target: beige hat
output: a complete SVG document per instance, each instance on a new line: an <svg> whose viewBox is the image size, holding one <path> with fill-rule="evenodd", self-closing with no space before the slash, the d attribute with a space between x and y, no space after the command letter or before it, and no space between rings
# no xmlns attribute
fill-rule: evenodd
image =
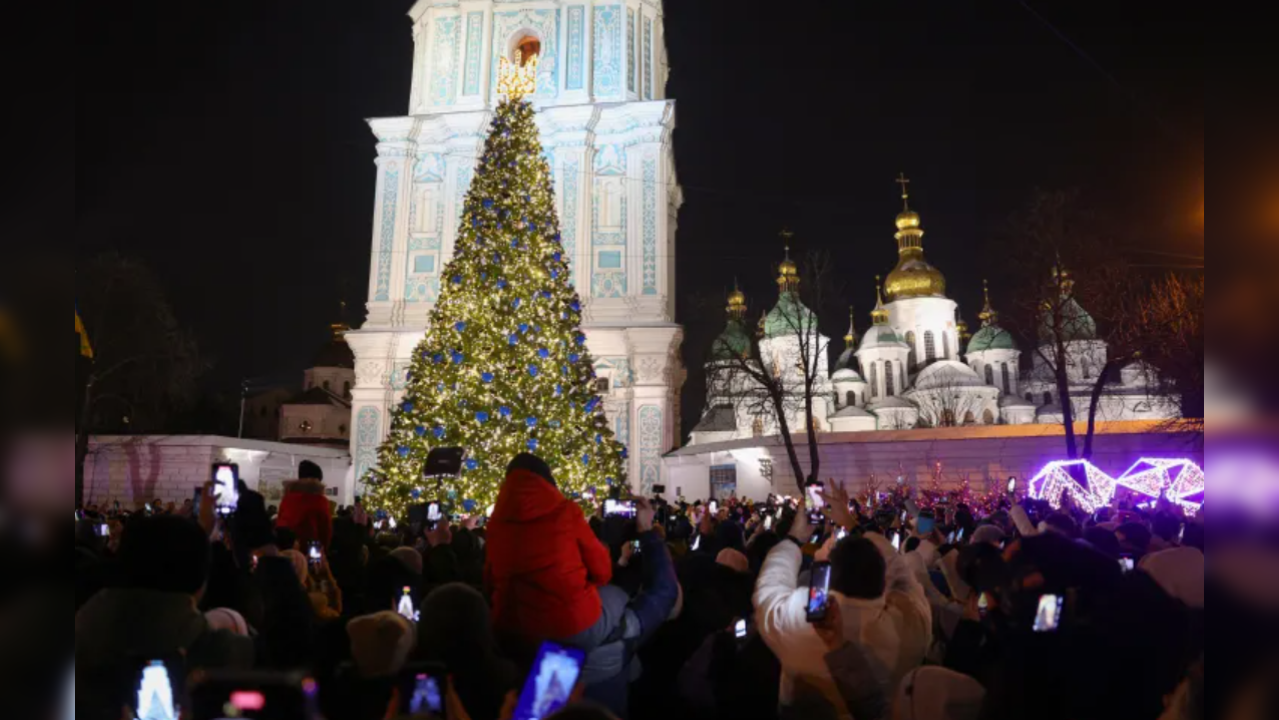
<svg viewBox="0 0 1279 720"><path fill-rule="evenodd" d="M350 639L352 658L361 675L370 678L395 676L402 670L417 643L417 630L415 624L396 613L387 611L354 619L348 625L347 631Z"/></svg>

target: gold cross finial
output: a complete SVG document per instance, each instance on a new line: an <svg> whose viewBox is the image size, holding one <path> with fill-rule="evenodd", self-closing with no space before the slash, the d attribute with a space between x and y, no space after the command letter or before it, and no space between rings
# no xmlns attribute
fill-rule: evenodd
<svg viewBox="0 0 1279 720"><path fill-rule="evenodd" d="M909 211L909 203L908 205L909 195L908 186L911 181L907 178L904 173L899 173L899 178L895 181L902 186L902 197L905 209Z"/></svg>
<svg viewBox="0 0 1279 720"><path fill-rule="evenodd" d="M787 228L785 228L778 234L788 245L794 236L794 233Z"/></svg>

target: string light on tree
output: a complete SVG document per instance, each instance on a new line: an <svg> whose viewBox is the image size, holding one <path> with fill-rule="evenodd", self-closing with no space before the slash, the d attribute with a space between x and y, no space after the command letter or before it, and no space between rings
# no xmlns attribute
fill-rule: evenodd
<svg viewBox="0 0 1279 720"><path fill-rule="evenodd" d="M499 72L499 91L507 97L498 106L474 179L465 200L454 256L441 275L448 279L431 314L427 335L415 350L404 401L393 413L390 432L379 452L379 464L366 478L368 506L403 519L410 504L438 500L458 510L493 506L510 459L523 452L535 452L549 462L565 495L581 497L588 488L624 483L626 450L615 439L595 390L594 364L580 329L582 304L570 283L569 270L560 238L549 168L543 156L532 106L522 98L536 91L537 57L518 64L503 60ZM427 481L421 475L430 450L441 447L463 447L469 456L458 479Z"/></svg>

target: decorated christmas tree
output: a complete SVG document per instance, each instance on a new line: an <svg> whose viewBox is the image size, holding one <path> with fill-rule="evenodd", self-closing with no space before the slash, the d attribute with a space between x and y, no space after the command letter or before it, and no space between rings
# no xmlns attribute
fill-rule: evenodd
<svg viewBox="0 0 1279 720"><path fill-rule="evenodd" d="M521 98L535 87L536 57L520 68L503 62L500 86L507 96L499 105L464 206L454 256L443 271L441 295L431 314L427 335L414 352L405 398L393 414L390 433L379 452L379 465L366 477L368 506L403 519L410 505L438 500L460 513L480 512L494 503L509 463L518 453L534 453L549 462L561 490L570 497L624 481L626 451L611 432L595 389L593 364L581 328L581 303L570 282L569 264L561 244L548 164L543 157L532 106ZM423 468L432 448L461 447L468 453L459 479L424 479Z"/></svg>

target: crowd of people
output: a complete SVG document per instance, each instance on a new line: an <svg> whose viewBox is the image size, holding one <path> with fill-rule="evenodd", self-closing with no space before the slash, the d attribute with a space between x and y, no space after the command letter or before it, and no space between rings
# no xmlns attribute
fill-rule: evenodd
<svg viewBox="0 0 1279 720"><path fill-rule="evenodd" d="M586 509L559 491L550 466L526 454L512 462L491 516L391 523L361 506L334 508L325 497L320 469L304 462L277 509L243 486L234 512L223 517L212 502L85 509L77 522L75 652L77 718L164 717L139 710L139 677L152 684L162 665L175 698L221 672L251 683L292 682L328 720L379 720L404 716L411 701L438 693L436 714L449 720L544 717L557 703L521 710L520 693L550 644L580 659L580 674L560 693L555 718L967 719L1104 718L1189 720L1210 715L1203 685L1205 577L1203 524L1174 506L1107 508L1093 515L1010 496L983 511L948 497L923 497L907 491L857 500L835 480L794 497L692 502L637 498Z"/></svg>

